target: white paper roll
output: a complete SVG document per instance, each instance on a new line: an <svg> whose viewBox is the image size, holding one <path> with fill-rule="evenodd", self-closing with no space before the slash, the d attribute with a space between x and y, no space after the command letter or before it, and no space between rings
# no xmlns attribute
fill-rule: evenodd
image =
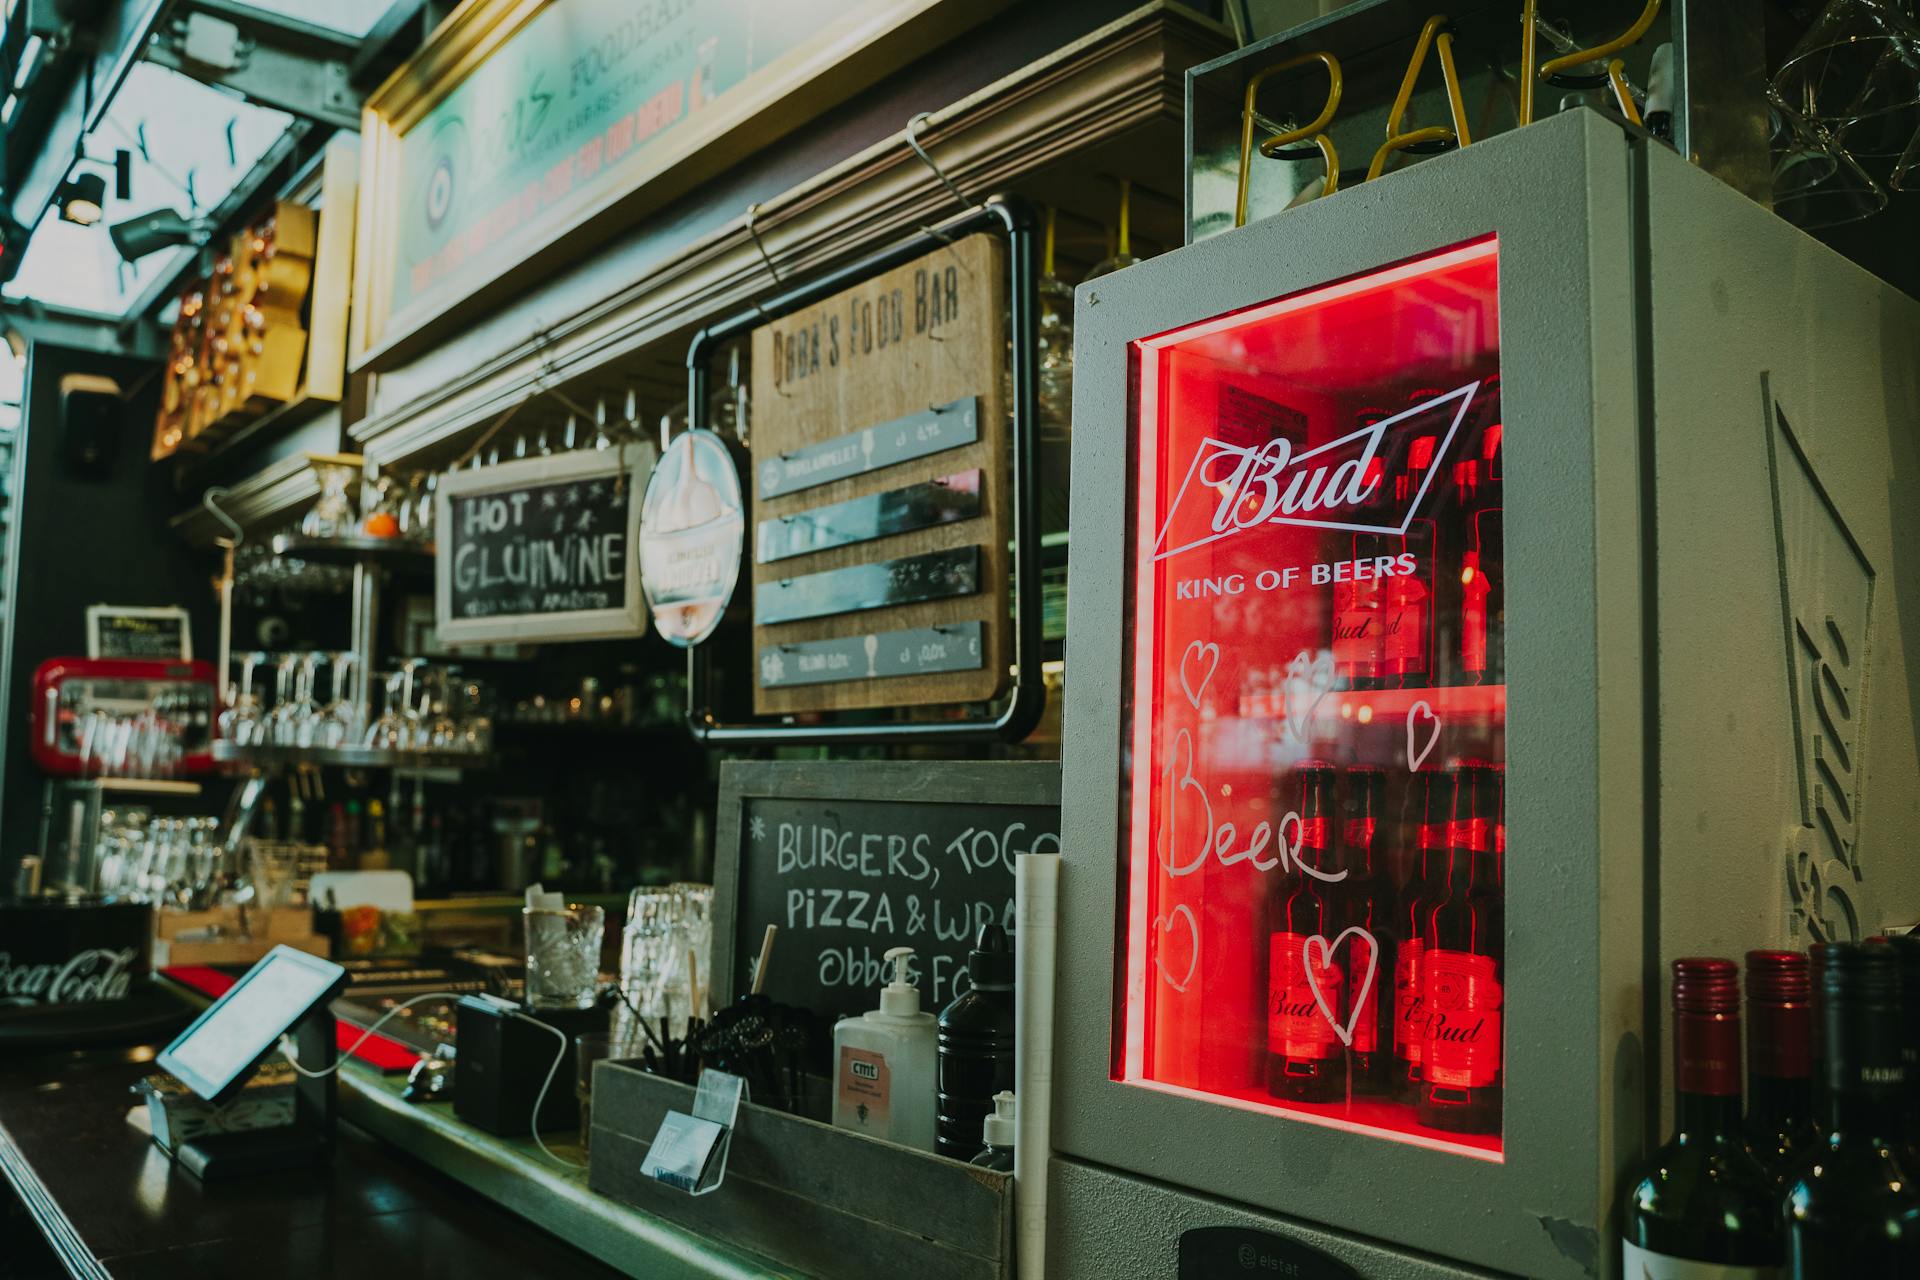
<svg viewBox="0 0 1920 1280"><path fill-rule="evenodd" d="M1053 1065L1053 1020L1056 970L1057 890L1061 859L1059 854L1027 854L1016 857L1016 1073L1018 1100L1015 1155L1015 1221L1017 1274L1024 1280L1043 1280L1046 1254L1047 1175L1051 1150L1050 1124Z"/></svg>

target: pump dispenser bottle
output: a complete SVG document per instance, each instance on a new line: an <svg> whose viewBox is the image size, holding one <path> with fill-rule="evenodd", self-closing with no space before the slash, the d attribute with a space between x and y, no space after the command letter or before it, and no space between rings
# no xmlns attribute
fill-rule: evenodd
<svg viewBox="0 0 1920 1280"><path fill-rule="evenodd" d="M1017 1097L1012 1091L1002 1090L993 1097L994 1111L985 1117L983 1123L983 1149L969 1161L971 1165L1003 1172L1013 1172L1014 1166L1017 1120Z"/></svg>
<svg viewBox="0 0 1920 1280"><path fill-rule="evenodd" d="M915 949L896 946L885 953L893 978L882 990L879 1009L839 1021L834 1032L835 1081L833 1122L837 1126L929 1152L934 1150L936 1037L934 1015L921 1011L919 990L909 980L907 966Z"/></svg>

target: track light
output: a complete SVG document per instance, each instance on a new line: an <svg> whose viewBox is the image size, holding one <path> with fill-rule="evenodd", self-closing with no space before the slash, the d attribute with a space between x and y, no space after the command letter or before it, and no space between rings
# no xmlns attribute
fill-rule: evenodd
<svg viewBox="0 0 1920 1280"><path fill-rule="evenodd" d="M160 209L139 217L112 225L108 231L116 249L125 260L132 262L162 249L182 245L205 245L211 237L212 223L205 219L188 219L172 209Z"/></svg>
<svg viewBox="0 0 1920 1280"><path fill-rule="evenodd" d="M56 197L62 220L89 227L99 222L103 215L103 207L106 196L106 182L101 174L88 172L75 175L62 184Z"/></svg>

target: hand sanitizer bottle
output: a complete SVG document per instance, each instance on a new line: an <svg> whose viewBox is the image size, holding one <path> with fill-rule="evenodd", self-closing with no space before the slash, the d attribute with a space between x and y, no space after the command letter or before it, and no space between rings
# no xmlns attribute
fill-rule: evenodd
<svg viewBox="0 0 1920 1280"><path fill-rule="evenodd" d="M835 1078L834 1125L930 1152L934 1150L936 1033L934 1016L921 1011L919 990L908 980L907 965L915 949L899 946L884 953L893 978L881 991L880 1009L840 1020L834 1032Z"/></svg>

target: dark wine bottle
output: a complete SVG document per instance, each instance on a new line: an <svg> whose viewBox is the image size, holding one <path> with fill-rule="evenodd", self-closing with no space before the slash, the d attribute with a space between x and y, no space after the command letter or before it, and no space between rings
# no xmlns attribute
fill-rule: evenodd
<svg viewBox="0 0 1920 1280"><path fill-rule="evenodd" d="M1448 829L1446 887L1424 919L1422 976L1425 1023L1417 1113L1422 1124L1452 1132L1494 1133L1500 1130L1503 1080L1504 914L1499 865L1493 846L1501 781L1497 769L1482 760L1455 765L1454 813Z"/></svg>
<svg viewBox="0 0 1920 1280"><path fill-rule="evenodd" d="M1824 1134L1813 1146L1785 1197L1788 1274L1796 1280L1854 1280L1859 1277L1920 1276L1920 1191L1907 1167L1913 1157L1897 1148L1904 1123L1906 1076L1902 1050L1900 958L1892 947L1838 941L1815 947L1812 954L1814 1013L1821 1030L1817 1067Z"/></svg>
<svg viewBox="0 0 1920 1280"><path fill-rule="evenodd" d="M1367 936L1347 942L1347 1003L1341 1015L1351 1026L1351 1041L1347 1048L1351 1090L1356 1094L1380 1094L1388 1091L1392 1036L1392 998L1382 998L1382 989L1392 982L1385 950L1392 915L1391 894L1383 870L1385 772L1377 767L1357 766L1347 769L1342 802L1341 868L1346 877L1329 888L1337 900L1338 929L1359 928Z"/></svg>
<svg viewBox="0 0 1920 1280"><path fill-rule="evenodd" d="M1403 886L1394 915L1395 932L1393 1035L1393 1074L1395 1095L1408 1104L1416 1102L1421 1082L1426 1023L1422 963L1426 919L1435 900L1445 892L1444 865L1447 830L1452 811L1455 780L1453 773L1430 769L1413 774L1410 804L1416 824L1414 828L1415 859L1411 876Z"/></svg>
<svg viewBox="0 0 1920 1280"><path fill-rule="evenodd" d="M1910 932L1889 938L1896 952L1901 957L1902 989L1903 1064L1906 1070L1906 1143L1910 1156L1908 1171L1920 1177L1920 934Z"/></svg>
<svg viewBox="0 0 1920 1280"><path fill-rule="evenodd" d="M1800 952L1756 950L1746 956L1747 1029L1747 1114L1744 1129L1749 1148L1779 1187L1783 1187L1797 1171L1798 1162L1816 1136L1812 1113L1812 1014L1808 958Z"/></svg>
<svg viewBox="0 0 1920 1280"><path fill-rule="evenodd" d="M1776 1189L1770 1177L1746 1146L1741 1132L1739 978L1733 960L1693 957L1673 961L1675 1125L1674 1136L1630 1173L1623 1217L1623 1276L1635 1280L1771 1280L1778 1275L1782 1244Z"/></svg>
<svg viewBox="0 0 1920 1280"><path fill-rule="evenodd" d="M1332 1019L1344 1016L1345 975L1329 954L1307 948L1308 939L1317 934L1331 941L1340 928L1330 886L1311 874L1295 873L1286 893L1275 902L1269 933L1267 1085L1273 1096L1294 1101L1333 1101L1345 1096L1345 1058ZM1336 767L1322 761L1304 761L1296 767L1299 856L1308 864L1333 874Z"/></svg>

